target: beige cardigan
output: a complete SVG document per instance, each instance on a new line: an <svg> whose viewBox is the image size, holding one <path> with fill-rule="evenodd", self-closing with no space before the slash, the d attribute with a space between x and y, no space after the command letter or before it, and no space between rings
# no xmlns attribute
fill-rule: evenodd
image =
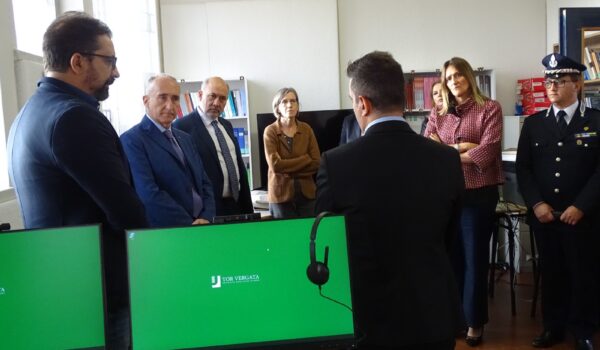
<svg viewBox="0 0 600 350"><path fill-rule="evenodd" d="M292 201L294 197L294 179L298 180L303 195L309 199L314 199L316 195L316 186L313 176L317 172L320 162L320 152L316 138L311 127L306 123L297 120L297 131L293 138L292 150L290 153L279 119L266 128L264 132L264 143L266 159L268 164L268 202L273 203L282 203Z"/></svg>

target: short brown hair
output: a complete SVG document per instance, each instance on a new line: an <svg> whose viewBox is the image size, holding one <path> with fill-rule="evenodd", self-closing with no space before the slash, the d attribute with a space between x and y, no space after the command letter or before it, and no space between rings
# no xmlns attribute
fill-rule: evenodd
<svg viewBox="0 0 600 350"><path fill-rule="evenodd" d="M299 113L299 106L300 102L298 96L298 95L295 89L291 87L286 87L279 89L274 97L272 106L274 115L278 118L281 117L281 116L278 110L278 107L285 95L286 95L291 92L295 95L296 101L298 105L298 115Z"/></svg>
<svg viewBox="0 0 600 350"><path fill-rule="evenodd" d="M112 38L112 33L109 27L105 23L82 12L71 11L65 13L54 20L47 29L43 38L43 51L44 67L46 71L66 72L70 64L70 59L74 53L92 53L100 48L98 41L98 37L104 35Z"/></svg>
<svg viewBox="0 0 600 350"><path fill-rule="evenodd" d="M374 109L380 112L384 112L394 109L404 109L405 102L404 81L404 77L401 65L396 61L389 52L374 51L348 64L347 71L347 76L352 79L351 84L351 89L356 95L367 97L371 102Z"/></svg>

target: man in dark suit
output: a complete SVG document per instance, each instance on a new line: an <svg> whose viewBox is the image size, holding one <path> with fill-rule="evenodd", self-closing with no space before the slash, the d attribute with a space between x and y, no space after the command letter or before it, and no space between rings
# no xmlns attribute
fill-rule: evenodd
<svg viewBox="0 0 600 350"><path fill-rule="evenodd" d="M344 118L341 132L339 145L343 145L352 141L360 137L361 135L361 131L355 116L353 112Z"/></svg>
<svg viewBox="0 0 600 350"><path fill-rule="evenodd" d="M191 135L202 159L207 174L213 186L217 216L253 213L253 209L245 164L242 158L240 148L237 139L233 134L233 128L230 122L221 117L229 96L229 89L224 80L218 77L212 77L205 80L199 92L200 102L197 110L174 122L173 126Z"/></svg>
<svg viewBox="0 0 600 350"><path fill-rule="evenodd" d="M180 96L180 88L175 78L164 74L150 77L143 100L147 112L141 122L122 135L121 140L130 163L136 190L146 208L148 220L153 227L178 226L209 223L215 215L215 210L212 185L204 171L203 163L194 146L190 135L170 127L176 117Z"/></svg>
<svg viewBox="0 0 600 350"><path fill-rule="evenodd" d="M71 12L59 17L48 27L43 40L45 75L38 84L38 89L21 110L11 127L8 144L9 172L14 185L26 229L102 223L103 258L110 326L118 310L127 310L128 291L126 273L124 228L147 227L143 206L133 188L127 160L117 134L108 120L98 109L100 101L107 98L109 87L119 75L110 29L103 23L83 13ZM109 327L109 341L115 330Z"/></svg>
<svg viewBox="0 0 600 350"><path fill-rule="evenodd" d="M363 134L358 140L323 153L317 179L317 212L330 211L346 214L351 268L354 312L358 334L365 336L358 348L397 349L454 349L454 337L462 326L458 293L447 251L456 237L464 184L458 152L451 148L428 140L413 132L402 116L404 108L404 80L401 66L386 52L372 52L348 65L347 74L350 79L349 90L355 114Z"/></svg>
<svg viewBox="0 0 600 350"><path fill-rule="evenodd" d="M584 104L578 100L578 92L584 87L581 74L587 67L559 54L550 54L543 59L546 78L545 84L547 95L552 104L550 108L526 118L519 139L516 166L518 185L529 210L529 220L536 236L541 260L543 332L533 340L533 347L546 348L563 341L566 329L572 332L576 340L576 349L593 349L591 338L598 325L598 302L599 288L598 273L600 242L600 111L585 108Z"/></svg>

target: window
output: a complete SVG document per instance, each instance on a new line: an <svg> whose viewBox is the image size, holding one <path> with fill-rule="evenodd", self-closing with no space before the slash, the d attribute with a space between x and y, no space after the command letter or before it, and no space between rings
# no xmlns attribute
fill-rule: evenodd
<svg viewBox="0 0 600 350"><path fill-rule="evenodd" d="M142 98L144 91L144 83L149 75L160 71L157 25L157 0L92 0L93 15L106 23L112 30L116 53L119 58L118 66L121 76L110 89L110 98L102 103L103 110L119 134L139 122L144 112ZM15 38L6 39L13 31L10 25L12 14L14 20L17 50L41 56L43 35L49 25L56 16L58 5L66 3L53 0L12 0L12 10L5 11L0 17L1 38L3 43L15 40ZM0 191L9 187L5 134L7 134L3 117L14 118L14 115L2 116L2 101L0 101ZM0 51L0 68L12 70L15 59L12 44L10 49ZM16 91L19 83L0 76L0 87L8 91ZM6 109L18 111L19 107L13 105L13 101L3 101ZM62 8L61 11L82 10L81 8ZM11 2L8 2L6 8L10 9ZM75 5L73 1L67 5ZM10 69L4 66L10 64Z"/></svg>
<svg viewBox="0 0 600 350"><path fill-rule="evenodd" d="M3 109L2 98L1 99L2 93L2 87L0 83L0 145L0 191L7 189L9 186L8 171L7 164L6 143L4 137L6 134L4 127Z"/></svg>
<svg viewBox="0 0 600 350"><path fill-rule="evenodd" d="M12 2L15 26L17 49L26 52L41 56L42 54L42 39L45 31L48 26L56 16L55 0L13 0Z"/></svg>
<svg viewBox="0 0 600 350"><path fill-rule="evenodd" d="M94 16L105 22L111 29L113 33L113 41L118 62L117 67L121 75L110 88L110 97L102 103L102 109L117 131L120 134L139 122L145 112L142 100L145 82L150 75L160 71L156 8L156 0L132 0L128 1L116 0L93 0Z"/></svg>

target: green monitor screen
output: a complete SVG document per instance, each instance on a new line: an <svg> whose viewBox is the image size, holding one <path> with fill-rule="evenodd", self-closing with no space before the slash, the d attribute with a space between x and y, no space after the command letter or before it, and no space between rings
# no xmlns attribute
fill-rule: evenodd
<svg viewBox="0 0 600 350"><path fill-rule="evenodd" d="M320 296L318 288L307 279L306 270L309 263L309 237L314 218L278 220L163 229L131 230L127 232L131 310L132 344L134 349L239 348L282 348L299 346L305 350L311 344L352 343L354 336L353 317L351 311ZM329 261L330 279L322 288L323 294L351 307L351 298L345 223L343 215L324 218L319 227L316 240L318 261L323 261L324 247L329 245Z"/></svg>
<svg viewBox="0 0 600 350"><path fill-rule="evenodd" d="M99 239L99 226L91 226L0 232L0 349L67 349L100 348L105 347L103 288L101 262L101 249Z"/></svg>

